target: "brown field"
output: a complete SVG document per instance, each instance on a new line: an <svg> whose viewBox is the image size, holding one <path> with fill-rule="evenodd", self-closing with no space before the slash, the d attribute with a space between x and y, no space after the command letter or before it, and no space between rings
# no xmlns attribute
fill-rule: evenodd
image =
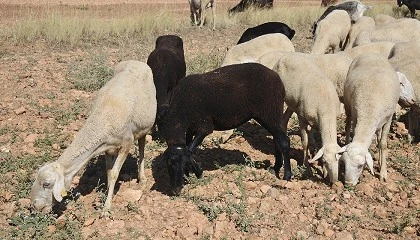
<svg viewBox="0 0 420 240"><path fill-rule="evenodd" d="M240 21L231 24L225 23L212 32L208 26L201 29L188 24L189 8L186 0L112 0L94 1L48 0L44 1L2 0L0 6L0 239L340 239L420 239L420 182L419 169L420 143L408 143L407 137L405 109L398 113L389 135L388 182L379 182L378 152L373 140L371 152L375 160L375 177L365 169L360 184L355 187L329 186L316 170L311 177L297 164L302 158L300 138L297 134L296 119L291 120L289 131L292 147L292 160L295 179L289 182L277 179L265 169L274 163L274 147L268 133L252 121L237 129L232 137L225 143L220 141L221 133L217 132L207 137L194 156L205 171L202 179L190 178L180 197L168 196L168 179L165 166L160 163L166 144L148 139L145 152L147 184L143 187L135 182L137 149L133 149L121 172L113 203L112 219L99 218L106 191L106 178L103 155L93 159L79 173L73 182L69 197L59 205L55 214L41 215L30 211L29 192L37 169L45 162L55 160L70 143L87 118L92 98L103 80L112 76L112 67L121 60L134 59L145 61L152 50L157 36L165 34L177 34L183 38L188 73L204 72L218 67L228 47L235 44L244 30L251 25ZM70 18L98 18L109 24L121 17L163 11L176 12L178 28L158 28L147 33L137 32L126 34L117 33L108 37L85 37L70 44L65 41L50 40L42 34L29 40L19 39L7 29L30 17L34 22L53 13ZM293 40L297 51L307 52L311 49L310 21L298 22L291 24L297 32ZM307 5L318 6L320 1L277 1L274 8L289 6L291 11ZM226 10L238 1L218 1L217 13L220 18L226 17ZM341 143L344 144L344 117L340 117L338 133ZM371 3L395 5L394 1L367 1Z"/></svg>

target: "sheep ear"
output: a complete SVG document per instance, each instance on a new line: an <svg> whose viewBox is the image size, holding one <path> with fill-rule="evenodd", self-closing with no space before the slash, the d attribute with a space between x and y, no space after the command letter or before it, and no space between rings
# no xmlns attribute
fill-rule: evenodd
<svg viewBox="0 0 420 240"><path fill-rule="evenodd" d="M373 164L373 160L371 154L368 152L366 155L366 162L372 174L373 175L374 175Z"/></svg>
<svg viewBox="0 0 420 240"><path fill-rule="evenodd" d="M65 197L67 194L64 185L64 177L62 174L58 173L57 176L53 189L53 195L55 199L59 202L61 202L64 196Z"/></svg>
<svg viewBox="0 0 420 240"><path fill-rule="evenodd" d="M324 152L324 147L322 147L316 154L313 158L308 161L309 163L313 163L314 162L323 156Z"/></svg>

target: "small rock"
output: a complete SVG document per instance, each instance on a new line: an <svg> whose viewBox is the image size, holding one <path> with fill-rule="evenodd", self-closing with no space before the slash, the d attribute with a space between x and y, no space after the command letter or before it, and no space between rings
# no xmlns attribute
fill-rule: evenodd
<svg viewBox="0 0 420 240"><path fill-rule="evenodd" d="M326 237L330 237L334 235L335 232L334 231L330 229L326 229L324 232L324 234Z"/></svg>
<svg viewBox="0 0 420 240"><path fill-rule="evenodd" d="M139 201L142 196L143 192L142 190L126 189L120 193L119 194L122 199L127 202L135 202Z"/></svg>
<svg viewBox="0 0 420 240"><path fill-rule="evenodd" d="M246 188L249 190L255 189L257 186L257 184L255 182L251 181L246 181L245 184Z"/></svg>
<svg viewBox="0 0 420 240"><path fill-rule="evenodd" d="M21 207L22 206L24 208L29 208L30 204L31 204L31 200L30 199L22 198L18 200L18 201Z"/></svg>
<svg viewBox="0 0 420 240"><path fill-rule="evenodd" d="M372 197L374 194L374 189L369 185L365 183L361 183L357 185L355 189L360 192L367 196Z"/></svg>
<svg viewBox="0 0 420 240"><path fill-rule="evenodd" d="M194 234L195 236L197 233L197 228L195 227L187 227L178 229L177 228L176 235L180 236L181 239L185 239L186 240L194 238Z"/></svg>
<svg viewBox="0 0 420 240"><path fill-rule="evenodd" d="M64 227L66 223L66 219L65 215L63 215L59 217L56 220L56 227L59 229L65 228Z"/></svg>
<svg viewBox="0 0 420 240"><path fill-rule="evenodd" d="M146 135L145 140L147 144L151 144L153 140L151 135L147 134L149 135Z"/></svg>
<svg viewBox="0 0 420 240"><path fill-rule="evenodd" d="M233 134L233 131L228 131L224 132L221 136L220 139L222 143L226 143Z"/></svg>
<svg viewBox="0 0 420 240"><path fill-rule="evenodd" d="M351 198L351 194L348 192L344 192L343 194L343 198L346 199L350 199Z"/></svg>
<svg viewBox="0 0 420 240"><path fill-rule="evenodd" d="M56 230L56 226L52 225L49 225L47 228L48 233L51 234L55 232Z"/></svg>
<svg viewBox="0 0 420 240"><path fill-rule="evenodd" d="M23 107L20 107L14 110L14 111L16 115L20 115L26 112L26 111L25 107L21 106Z"/></svg>
<svg viewBox="0 0 420 240"><path fill-rule="evenodd" d="M273 184L276 186L280 188L285 188L285 187L289 181L283 180L275 180L277 181Z"/></svg>
<svg viewBox="0 0 420 240"><path fill-rule="evenodd" d="M275 188L271 188L267 191L267 195L275 199L277 196L279 191Z"/></svg>
<svg viewBox="0 0 420 240"><path fill-rule="evenodd" d="M351 233L345 230L344 231L336 233L336 239L339 240L352 240L354 239Z"/></svg>
<svg viewBox="0 0 420 240"><path fill-rule="evenodd" d="M396 184L393 182L389 182L391 183L386 184L386 188L392 193L398 193L400 191Z"/></svg>
<svg viewBox="0 0 420 240"><path fill-rule="evenodd" d="M236 140L237 143L240 144L244 143L245 141L246 140L242 137L238 137Z"/></svg>
<svg viewBox="0 0 420 240"><path fill-rule="evenodd" d="M90 218L88 218L88 219L84 221L83 226L86 227L91 225L95 222L96 218L92 217Z"/></svg>
<svg viewBox="0 0 420 240"><path fill-rule="evenodd" d="M77 185L80 183L80 176L75 176L72 180L72 184Z"/></svg>
<svg viewBox="0 0 420 240"><path fill-rule="evenodd" d="M125 222L122 220L115 220L113 221L109 221L106 225L107 228L110 229L123 229L125 226Z"/></svg>
<svg viewBox="0 0 420 240"><path fill-rule="evenodd" d="M408 195L407 193L403 191L403 192L400 193L400 198L404 200L407 199Z"/></svg>
<svg viewBox="0 0 420 240"><path fill-rule="evenodd" d="M29 134L24 140L25 143L34 143L38 138L38 134Z"/></svg>
<svg viewBox="0 0 420 240"><path fill-rule="evenodd" d="M54 143L53 145L52 143L52 145L53 150L57 150L56 151L60 150L60 148L61 148L59 144Z"/></svg>
<svg viewBox="0 0 420 240"><path fill-rule="evenodd" d="M383 218L385 218L387 214L386 208L385 210L383 207L377 207L375 211L375 214L380 217Z"/></svg>
<svg viewBox="0 0 420 240"><path fill-rule="evenodd" d="M404 233L405 231L406 233L412 235L410 234L415 234L416 232L416 228L409 226L408 226L403 229Z"/></svg>
<svg viewBox="0 0 420 240"><path fill-rule="evenodd" d="M332 186L332 189L338 194L342 193L344 188L343 182L342 184L340 181L336 181L338 182L334 182Z"/></svg>
<svg viewBox="0 0 420 240"><path fill-rule="evenodd" d="M304 231L297 231L296 234L297 238L300 239L307 239L308 237L308 233L307 233Z"/></svg>
<svg viewBox="0 0 420 240"><path fill-rule="evenodd" d="M284 187L288 189L293 189L295 184L292 182L288 181L285 185Z"/></svg>
<svg viewBox="0 0 420 240"><path fill-rule="evenodd" d="M262 185L264 186L261 186L260 191L264 194L266 194L267 193L270 188L271 190L271 186L266 185Z"/></svg>

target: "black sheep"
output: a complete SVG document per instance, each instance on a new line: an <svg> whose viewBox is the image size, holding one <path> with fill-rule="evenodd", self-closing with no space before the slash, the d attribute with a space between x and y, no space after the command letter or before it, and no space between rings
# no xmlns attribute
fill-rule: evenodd
<svg viewBox="0 0 420 240"><path fill-rule="evenodd" d="M281 33L288 37L291 40L296 32L287 25L287 24L280 22L267 22L251 28L247 29L242 35L237 44L239 44L250 40L265 34L276 33Z"/></svg>
<svg viewBox="0 0 420 240"><path fill-rule="evenodd" d="M168 148L163 155L167 163L171 185L175 194L179 193L184 183L183 175L192 170L200 178L202 171L192 158L192 154L198 145L202 142L204 138L215 130L226 130L236 128L251 119L255 120L272 134L275 144L275 156L276 160L273 169L277 177L284 161L284 179L289 180L292 176L289 153L290 147L289 139L281 127L285 90L282 82L277 73L262 65L255 63L246 63L226 66L207 73L187 76L179 83L173 93L168 112L163 125Z"/></svg>
<svg viewBox="0 0 420 240"><path fill-rule="evenodd" d="M416 9L419 10L420 10L420 0L397 0L397 4L399 7L403 7L401 6L406 5L410 11L411 18L415 18L415 13Z"/></svg>
<svg viewBox="0 0 420 240"><path fill-rule="evenodd" d="M272 8L273 6L273 0L241 0L236 6L228 10L228 13L231 14L245 11L246 9L251 7L260 8Z"/></svg>
<svg viewBox="0 0 420 240"><path fill-rule="evenodd" d="M169 107L169 101L173 90L178 83L186 74L186 67L182 40L179 36L173 35L165 35L157 37L155 48L148 57L147 63L150 67L152 69L155 87L156 87L157 109L156 121L159 125L166 114Z"/></svg>

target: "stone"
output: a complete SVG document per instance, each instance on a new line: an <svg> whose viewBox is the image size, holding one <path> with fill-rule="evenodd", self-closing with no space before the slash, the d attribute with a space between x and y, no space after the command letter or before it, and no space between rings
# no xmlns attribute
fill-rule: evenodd
<svg viewBox="0 0 420 240"><path fill-rule="evenodd" d="M400 192L399 188L397 186L394 182L388 182L390 183L386 184L386 189L387 189L392 193L396 193Z"/></svg>
<svg viewBox="0 0 420 240"><path fill-rule="evenodd" d="M16 115L20 115L26 112L26 111L25 107L22 106L18 108L14 110L14 111Z"/></svg>
<svg viewBox="0 0 420 240"><path fill-rule="evenodd" d="M380 206L378 206L375 210L375 214L378 216L382 218L385 218L387 214L387 213L386 209Z"/></svg>
<svg viewBox="0 0 420 240"><path fill-rule="evenodd" d="M126 202L136 202L140 200L142 196L143 192L142 190L126 189L122 191L117 194Z"/></svg>
<svg viewBox="0 0 420 240"><path fill-rule="evenodd" d="M61 149L60 145L56 143L52 144L52 146L53 150L57 151Z"/></svg>
<svg viewBox="0 0 420 240"><path fill-rule="evenodd" d="M264 194L266 194L267 193L270 188L271 190L271 186L266 185L262 185L264 186L261 186L260 191Z"/></svg>
<svg viewBox="0 0 420 240"><path fill-rule="evenodd" d="M275 199L277 196L279 192L276 188L271 188L267 191L267 195Z"/></svg>
<svg viewBox="0 0 420 240"><path fill-rule="evenodd" d="M335 238L338 240L352 240L354 239L351 233L345 230L344 231L336 233Z"/></svg>
<svg viewBox="0 0 420 240"><path fill-rule="evenodd" d="M151 135L147 134L145 138L145 140L147 144L151 144L153 140Z"/></svg>
<svg viewBox="0 0 420 240"><path fill-rule="evenodd" d="M249 190L255 189L257 186L257 184L255 182L251 181L246 181L245 184L246 188Z"/></svg>
<svg viewBox="0 0 420 240"><path fill-rule="evenodd" d="M181 228L177 229L176 234L178 236L182 239L189 240L187 239L192 239L195 237L193 236L197 234L197 228L195 227L183 227L185 228Z"/></svg>
<svg viewBox="0 0 420 240"><path fill-rule="evenodd" d="M38 134L29 134L29 135L25 137L24 142L27 143L34 143L38 138Z"/></svg>
<svg viewBox="0 0 420 240"><path fill-rule="evenodd" d="M361 183L357 185L355 189L360 192L367 196L372 197L374 194L374 190L369 184L363 183Z"/></svg>
<svg viewBox="0 0 420 240"><path fill-rule="evenodd" d="M330 237L334 235L335 232L334 231L330 229L326 229L324 232L324 234L326 237Z"/></svg>
<svg viewBox="0 0 420 240"><path fill-rule="evenodd" d="M90 218L88 218L88 219L84 221L83 226L84 227L86 227L91 225L95 222L96 218L92 217Z"/></svg>
<svg viewBox="0 0 420 240"><path fill-rule="evenodd" d="M52 225L49 225L47 228L48 233L51 234L55 232L56 230L56 226Z"/></svg>
<svg viewBox="0 0 420 240"><path fill-rule="evenodd" d="M403 229L404 233L405 231L406 233L411 235L416 233L416 228L409 226L408 226Z"/></svg>
<svg viewBox="0 0 420 240"><path fill-rule="evenodd" d="M22 198L18 200L19 203L21 207L25 208L29 208L31 203L31 200L26 198Z"/></svg>
<svg viewBox="0 0 420 240"><path fill-rule="evenodd" d="M342 184L340 181L336 181L338 182L334 182L332 185L332 190L333 190L338 194L342 193L344 188L343 182Z"/></svg>

